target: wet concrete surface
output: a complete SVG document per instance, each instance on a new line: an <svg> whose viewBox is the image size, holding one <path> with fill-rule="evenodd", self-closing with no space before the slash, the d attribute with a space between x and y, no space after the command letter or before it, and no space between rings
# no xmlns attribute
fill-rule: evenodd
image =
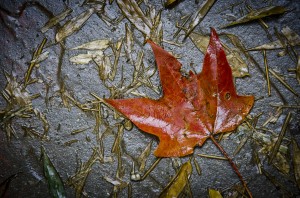
<svg viewBox="0 0 300 198"><path fill-rule="evenodd" d="M65 83L65 89L80 103L95 99L89 93L95 93L101 97L110 97L109 92L100 79L95 64L76 65L69 62L69 58L84 51L76 51L66 50L60 69L58 65L61 48L58 44L52 45L57 28L51 29L43 35L39 29L47 22L48 18L43 11L36 6L27 7L21 17L9 16L1 10L0 41L2 48L0 55L1 66L0 79L0 89L4 90L6 83L4 72L13 73L19 81L23 79L34 51L44 38L49 39L44 51L49 51L49 57L33 70L32 76L40 80L26 88L30 94L40 94L41 96L33 101L33 107L45 115L50 126L47 140L25 136L21 126L31 127L42 134L43 124L37 117L13 119L12 124L17 136L8 141L6 132L2 126L0 130L0 183L12 175L20 172L16 178L12 180L7 191L7 197L49 197L49 193L40 158L40 147L43 146L64 182L74 175L82 162L88 162L93 152L93 148L100 148L94 130L95 118L92 113L82 111L74 105L67 109L63 104L59 93L61 81ZM143 133L135 127L130 131L125 130L121 142L121 159L124 172L120 180L132 184L132 197L157 197L175 174L174 161L186 162L191 156L176 159L164 158L144 181L134 182L130 180L132 162L136 163L139 156L149 142L153 141L151 152L146 163L146 170L157 159L153 154L158 142L156 137ZM266 159L262 161L263 167L284 185L276 186L264 175L259 173L253 159L253 144L256 150L262 149L249 140L233 159L246 179L254 197L272 197L299 196L300 192L295 183L290 152L286 155L291 169L289 175L284 175L271 165L268 164ZM232 186L240 182L227 161L200 157L196 154L222 155L209 139L202 147L195 148L195 157L202 170L202 174L198 175L193 164L193 171L189 184L194 197L208 197L207 188L221 189L226 197L233 193ZM246 47L251 48L271 41L257 21L225 29L218 28L227 23L230 16L240 16L240 9L245 10L243 3L230 9L222 10L238 1L217 1L195 31L209 35L209 27L215 27L219 33L230 33L238 36ZM248 62L250 77L235 79L238 94L254 95L257 100L250 114L254 116L262 112L257 125L261 126L277 109L269 104L284 102L272 86L271 96L267 96L267 86L263 75L256 66ZM111 151L117 132L114 127L113 133L105 136L103 143L105 157L113 157L113 162L98 162L94 163L84 185L83 197L111 197L113 193L113 185L106 181L104 177L115 178L118 165L118 156ZM125 23L129 23L126 18L118 24L108 25L94 13L81 29L66 39L65 46L68 49L95 39L110 39L115 42L125 35ZM277 1L252 1L247 3L256 9L272 4L285 6L290 10L282 15L269 17L264 20L268 25L272 38L276 39L274 27L280 30L287 25L300 35L300 4L296 1ZM162 9L163 35L164 40L174 41L173 34L177 30L176 25L182 16L193 13L201 5L195 2L186 0L171 9L164 9L160 1L148 1L157 11ZM180 47L163 42L165 49L179 55L184 71L188 72L192 63L197 72L201 71L203 55L188 38ZM283 75L287 83L299 94L300 87L293 74L286 69L297 67L295 63L288 55L281 57L276 56L281 50L268 50L267 55L269 67ZM267 125L267 128L278 134L288 112L292 112L292 120L289 125L286 137L294 137L300 144L299 125L299 108L284 108L282 114L276 123ZM241 139L250 131L241 129L219 142L231 156ZM134 29L135 42L139 49L145 52L145 65L154 67L154 57L149 45L142 45L144 41L142 34ZM133 68L121 53L116 78L112 83L116 86L121 78L121 67L122 65L126 84L132 77ZM276 79L270 75L272 81L284 98L287 105L299 105L299 98L289 91ZM65 9L64 2L43 0L39 2L56 16ZM13 13L26 1L4 1L0 1L0 7ZM74 10L71 16L76 16L91 6L81 6L82 1L69 1L67 6ZM115 18L121 15L119 7L114 3L106 5L105 10L109 17ZM151 98L158 98L161 96L144 85L137 90ZM262 52L250 52L262 70L265 70ZM65 184L67 197L75 197L75 191L72 186ZM117 197L128 197L128 187L118 190ZM151 79L155 86L161 85L157 72ZM78 135L71 135L72 130L89 128ZM4 109L8 103L1 97L0 108ZM69 146L64 143L74 139L78 141ZM299 54L299 47L295 47L295 53ZM110 112L109 120L114 123ZM100 126L100 134L105 129ZM130 94L123 97L135 97ZM143 3L142 10L146 7Z"/></svg>

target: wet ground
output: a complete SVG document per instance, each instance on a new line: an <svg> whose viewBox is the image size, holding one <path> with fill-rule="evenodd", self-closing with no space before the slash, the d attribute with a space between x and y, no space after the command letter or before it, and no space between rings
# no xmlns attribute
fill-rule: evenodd
<svg viewBox="0 0 300 198"><path fill-rule="evenodd" d="M47 181L43 173L43 163L40 158L42 144L65 185L67 197L74 197L78 188L83 187L81 195L85 197L110 197L114 195L118 197L157 197L163 190L176 173L181 164L189 160L191 156L180 158L163 158L145 180L135 182L130 180L133 162L139 168L139 157L148 144L152 141L151 152L147 158L144 172L158 159L152 154L158 143L157 137L143 133L135 127L131 130L118 131L118 123L122 123L122 118L114 118L112 110L103 105L99 106L90 102L98 100L90 94L94 93L101 98L110 97L112 93L108 88L116 89L123 77L125 88L133 78L134 66L127 61L124 48L121 48L115 79L106 81L106 87L99 77L98 66L92 61L87 64L71 64L70 58L88 50L69 50L72 48L96 39L109 39L114 45L125 36L125 23L132 29L134 37L133 59L137 59L139 52L144 51L144 67L155 68L154 57L149 45L144 45L144 36L125 18L118 23L110 23L104 20L104 15L93 14L77 32L64 40L65 52L55 41L55 33L61 28L57 26L42 34L40 30L49 19L50 14L57 15L66 9L66 5L74 11L60 25L95 5L82 5L84 1L39 1L41 6L35 4L28 6L19 17L16 13L25 1L0 1L1 13L0 33L1 53L0 90L4 90L7 82L5 72L15 77L20 84L26 81L25 76L33 54L44 38L48 39L43 51L49 52L49 57L32 70L31 78L38 80L26 86L26 91L29 95L40 94L38 98L32 100L32 106L35 112L31 111L28 118L15 116L8 123L16 133L9 132L2 121L0 131L0 182L14 174L18 173L6 189L6 197L50 197ZM270 74L271 88L271 95L268 97L268 89L264 74L265 69L262 51L249 52L257 64L243 56L249 70L249 76L235 79L237 91L240 95L254 95L256 99L254 106L250 114L252 118L260 114L255 131L243 124L236 132L224 137L220 143L231 157L239 144L248 136L247 142L233 158L241 173L246 180L254 197L297 197L300 193L294 178L293 155L290 142L293 137L300 145L299 102L300 87L294 73L287 70L296 68L299 55L299 47L292 47L288 47L288 53L283 56L277 56L283 49L267 50L266 56L269 67L281 76L291 86L295 93L287 89L274 75ZM252 8L257 9L271 5L284 6L289 10L283 14L265 18L264 21L268 26L269 37L258 21L223 29L219 28L247 11L244 2L219 0L215 3L203 20L193 31L209 36L209 27L214 27L220 33L230 33L238 37L247 49L277 40L275 27L278 31L287 26L300 35L300 4L296 1L248 1ZM201 168L201 176L197 173L195 163L192 159L193 171L189 179L189 187L180 195L187 198L190 193L195 197L208 197L207 188L219 189L225 197L235 197L240 186L239 179L226 160L213 159L198 156L202 154L218 156L222 155L209 139L202 147L195 148L194 159ZM175 40L172 35L177 31L176 24L185 20L180 17L194 13L200 6L202 2L186 0L171 8L165 9L160 1L147 1L157 12L162 9L161 16L163 35L163 40L180 43L179 47L167 42L162 42L165 49L174 53L183 65L183 73L195 68L197 72L201 71L203 55L188 37L182 44L183 30ZM268 163L268 159L274 145L266 146L267 142L260 142L251 135L257 131L266 135L265 138L275 143L289 112L293 116L288 126L282 145L289 150L281 154L285 168L289 166L288 172L284 174L282 169ZM141 85L135 92L156 99L161 96L159 78L157 72L150 79L153 86ZM105 15L107 20L116 18L123 15L116 3L105 5ZM271 104L285 105L276 122L264 124L278 109ZM257 151L263 168L268 174L259 172L254 155ZM117 52L107 48L105 54L114 62ZM81 104L87 104L88 108L101 110L100 115L91 110L83 111ZM9 103L2 97L0 101L0 109L5 110ZM128 93L116 95L126 98L138 96ZM222 41L233 48L228 39L221 36ZM141 9L145 11L148 5L142 2ZM108 178L119 184L115 188ZM113 148L114 143L118 145L118 149ZM43 131L49 126L47 134ZM263 148L271 150L264 153ZM47 121L43 123L43 115ZM118 136L120 141L115 141Z"/></svg>

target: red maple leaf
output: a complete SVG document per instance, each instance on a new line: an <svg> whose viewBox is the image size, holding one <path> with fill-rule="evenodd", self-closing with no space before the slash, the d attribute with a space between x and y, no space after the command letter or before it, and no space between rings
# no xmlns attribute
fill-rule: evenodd
<svg viewBox="0 0 300 198"><path fill-rule="evenodd" d="M232 72L227 60L216 31L212 28L210 42L204 60L202 72L197 75L190 71L190 75L186 78L180 73L181 65L177 59L152 41L148 41L153 50L158 68L164 96L157 100L145 98L121 99L106 99L104 100L127 117L139 128L143 131L154 135L158 137L160 141L157 150L153 153L159 157L178 157L187 155L193 153L193 149L197 145L201 146L209 136L213 139L213 135L234 130L243 120L253 106L254 100L254 96L241 96L237 95L233 82Z"/></svg>

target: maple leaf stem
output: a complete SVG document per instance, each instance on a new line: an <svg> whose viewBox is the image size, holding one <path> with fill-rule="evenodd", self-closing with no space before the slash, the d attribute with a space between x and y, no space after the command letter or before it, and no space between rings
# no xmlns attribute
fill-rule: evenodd
<svg viewBox="0 0 300 198"><path fill-rule="evenodd" d="M231 158L224 149L216 140L213 136L212 134L210 137L213 142L215 145L228 160L231 166L235 172L238 176L243 185L247 192L250 198L252 198L253 197L251 192L248 187L247 184L243 178L237 167Z"/></svg>

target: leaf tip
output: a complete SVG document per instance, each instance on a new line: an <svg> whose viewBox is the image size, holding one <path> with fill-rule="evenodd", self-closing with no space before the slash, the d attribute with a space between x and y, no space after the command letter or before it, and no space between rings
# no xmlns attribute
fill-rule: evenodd
<svg viewBox="0 0 300 198"><path fill-rule="evenodd" d="M210 27L211 33L211 38L219 40L218 34L217 34L216 30L212 27Z"/></svg>
<svg viewBox="0 0 300 198"><path fill-rule="evenodd" d="M157 44L150 39L147 39L145 42L149 44L150 44L150 45L153 50L153 47L157 46L158 48L159 46Z"/></svg>
<svg viewBox="0 0 300 198"><path fill-rule="evenodd" d="M224 53L224 56L226 56L224 50L223 52L223 48L220 40L218 35L216 31L213 27L210 27L211 31L209 46L209 48L215 49L212 51L215 51L215 53ZM207 53L209 51L208 49Z"/></svg>

